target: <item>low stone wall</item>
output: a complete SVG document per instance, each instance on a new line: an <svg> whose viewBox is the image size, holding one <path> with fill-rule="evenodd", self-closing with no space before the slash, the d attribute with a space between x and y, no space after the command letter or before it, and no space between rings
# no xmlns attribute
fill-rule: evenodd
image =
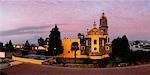
<svg viewBox="0 0 150 75"><path fill-rule="evenodd" d="M43 60L38 60L34 59L24 58L12 56L12 60L14 60L24 62L36 64L43 64L41 63L45 61Z"/></svg>

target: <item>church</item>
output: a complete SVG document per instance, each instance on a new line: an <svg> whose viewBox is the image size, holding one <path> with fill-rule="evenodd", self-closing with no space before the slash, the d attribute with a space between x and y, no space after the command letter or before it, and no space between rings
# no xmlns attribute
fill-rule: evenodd
<svg viewBox="0 0 150 75"><path fill-rule="evenodd" d="M109 42L108 32L108 28L107 17L106 17L104 12L103 12L99 20L99 27L97 27L97 25L95 21L94 20L93 26L89 31L87 28L87 32L88 33L84 34L79 33L78 35L78 38L65 38L61 40L63 48L64 48L64 50L62 54L60 54L60 57L65 58L79 58L94 59L92 60L107 58L110 56L108 55L111 51L111 42Z"/></svg>

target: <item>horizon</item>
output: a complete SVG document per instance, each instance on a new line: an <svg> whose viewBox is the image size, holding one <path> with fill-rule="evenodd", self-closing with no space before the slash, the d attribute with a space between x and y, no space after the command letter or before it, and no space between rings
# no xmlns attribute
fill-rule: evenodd
<svg viewBox="0 0 150 75"><path fill-rule="evenodd" d="M96 1L98 0L93 1L87 0L88 1L83 0L73 1L75 0L69 1L63 1L59 0L53 1L55 0L41 1L34 0L32 1L28 0L24 1L11 1L7 0L9 1L0 1L0 27L1 25L0 34L0 42L6 43L10 40L14 43L25 43L26 40L29 40L30 43L37 43L37 39L41 37L45 39L50 33L51 29L53 28L55 24L57 24L62 37L61 38L76 38L78 33L82 33L86 34L87 28L91 29L93 25L93 23L95 20L98 28L99 24L99 20L104 9L105 16L107 17L109 29L108 27L108 36L109 36L111 40L118 37L123 37L121 36L126 35L129 41L136 40L150 40L150 36L148 35L150 31L150 20L149 22L150 16L150 1L148 0L133 0L119 1L121 0L115 1L116 0Z"/></svg>

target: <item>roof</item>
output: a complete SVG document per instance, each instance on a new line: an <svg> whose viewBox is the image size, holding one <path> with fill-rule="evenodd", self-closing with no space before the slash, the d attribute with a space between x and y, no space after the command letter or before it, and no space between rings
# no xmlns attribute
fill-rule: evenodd
<svg viewBox="0 0 150 75"><path fill-rule="evenodd" d="M95 27L93 28L89 31L86 33L89 35L100 35L99 29Z"/></svg>

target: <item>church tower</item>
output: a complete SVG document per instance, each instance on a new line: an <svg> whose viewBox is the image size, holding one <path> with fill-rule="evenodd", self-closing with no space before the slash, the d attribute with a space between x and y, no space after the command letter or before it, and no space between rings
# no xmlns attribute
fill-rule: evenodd
<svg viewBox="0 0 150 75"><path fill-rule="evenodd" d="M101 18L100 16L100 23L99 27L100 35L108 35L108 31L107 18L106 19L105 15L103 11Z"/></svg>

